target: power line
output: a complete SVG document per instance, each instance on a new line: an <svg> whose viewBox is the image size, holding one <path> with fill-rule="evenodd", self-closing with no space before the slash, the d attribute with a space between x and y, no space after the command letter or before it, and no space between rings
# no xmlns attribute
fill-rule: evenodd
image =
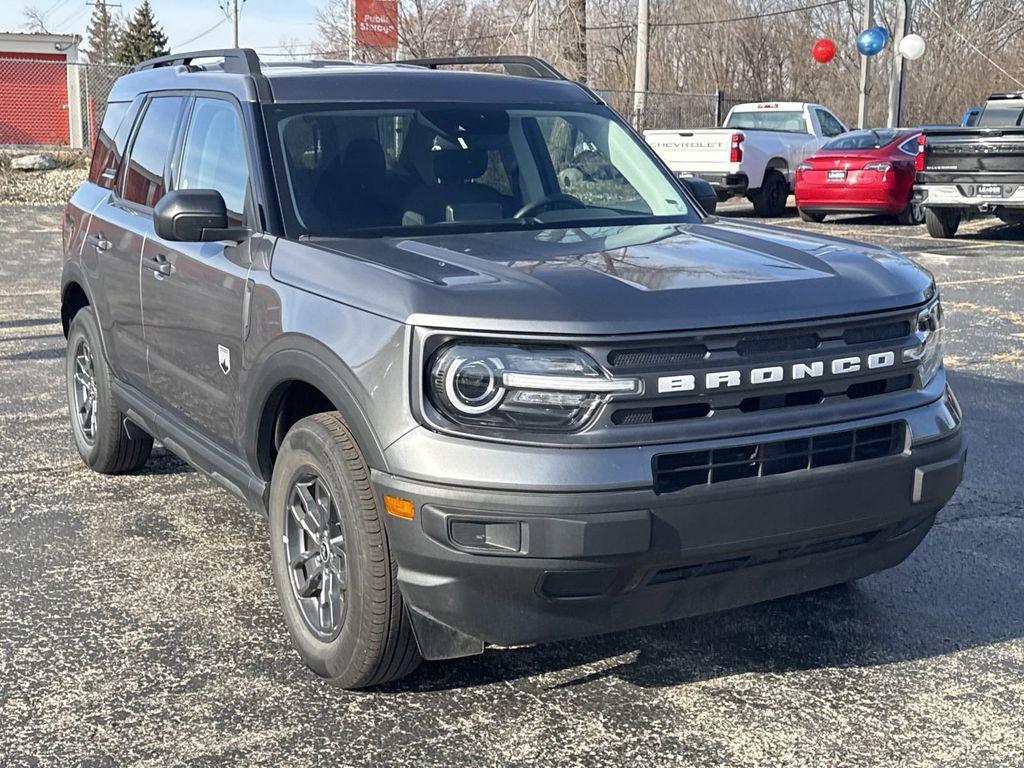
<svg viewBox="0 0 1024 768"><path fill-rule="evenodd" d="M209 34L227 22L229 18L226 17L222 18L209 28L195 36L181 43L168 46L170 49L177 48L182 48Z"/></svg>
<svg viewBox="0 0 1024 768"><path fill-rule="evenodd" d="M778 10L721 19L677 22L650 22L650 28L676 28L705 26L774 17L838 5L848 0L823 0L813 4ZM490 33L459 38L432 38L415 41L419 43L448 43L452 45L490 40L503 40L513 34L520 19L514 19L508 30L500 33ZM318 54L322 55L329 54L339 55L348 53L342 50L318 50L311 47L282 53L271 53L269 49L278 49L289 48L285 45L257 47L261 55L274 56L289 56ZM588 31L596 31L631 28L636 26L636 21L627 21L586 26ZM556 26L541 27L542 31L557 31Z"/></svg>
<svg viewBox="0 0 1024 768"><path fill-rule="evenodd" d="M983 51L975 45L955 28L947 24L943 18L927 0L921 0L929 11L936 16L940 23L952 32L984 58L994 67L1012 80L1019 86L1024 87L1024 83L998 64Z"/></svg>

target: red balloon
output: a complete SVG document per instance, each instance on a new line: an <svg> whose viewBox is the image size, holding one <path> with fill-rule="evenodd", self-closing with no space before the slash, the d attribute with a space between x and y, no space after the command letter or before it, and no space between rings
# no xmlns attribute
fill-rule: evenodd
<svg viewBox="0 0 1024 768"><path fill-rule="evenodd" d="M836 51L836 45L830 38L819 38L814 44L812 48L812 56L818 63L828 63L834 58Z"/></svg>

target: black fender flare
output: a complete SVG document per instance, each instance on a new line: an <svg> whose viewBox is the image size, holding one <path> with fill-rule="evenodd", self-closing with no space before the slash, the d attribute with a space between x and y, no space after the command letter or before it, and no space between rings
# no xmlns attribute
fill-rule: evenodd
<svg viewBox="0 0 1024 768"><path fill-rule="evenodd" d="M244 405L242 416L244 426L243 443L247 461L261 476L262 469L259 445L268 436L260 432L270 426L264 423L264 414L275 391L284 383L295 380L303 381L315 387L327 397L341 415L352 432L370 468L388 471L383 446L364 409L354 393L356 377L342 360L330 349L309 337L290 336L279 340L274 346L279 348L262 355L249 374L252 385L242 397Z"/></svg>

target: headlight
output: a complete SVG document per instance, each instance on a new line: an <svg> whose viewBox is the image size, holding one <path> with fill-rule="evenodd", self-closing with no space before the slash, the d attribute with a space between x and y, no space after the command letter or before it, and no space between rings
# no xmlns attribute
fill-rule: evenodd
<svg viewBox="0 0 1024 768"><path fill-rule="evenodd" d="M455 343L442 348L431 358L427 379L428 399L441 414L455 423L467 426L501 427L532 431L569 431L579 429L587 423L601 404L616 395L640 393L642 383L637 379L609 378L588 354L573 348L493 344Z"/></svg>
<svg viewBox="0 0 1024 768"><path fill-rule="evenodd" d="M942 364L943 360L943 346L945 329L943 312L940 300L936 298L930 305L918 314L916 334L920 342L918 346L903 350L903 362L917 362L920 370L922 386L926 386L931 380Z"/></svg>

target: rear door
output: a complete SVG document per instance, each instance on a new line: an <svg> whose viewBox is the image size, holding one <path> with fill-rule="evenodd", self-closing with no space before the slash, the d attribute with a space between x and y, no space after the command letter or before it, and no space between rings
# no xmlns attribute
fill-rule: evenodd
<svg viewBox="0 0 1024 768"><path fill-rule="evenodd" d="M145 243L141 280L145 330L149 354L150 385L157 399L184 421L229 449L233 444L233 404L242 363L243 313L250 263L249 240L238 244L226 242L169 242L153 235ZM173 189L216 189L224 198L233 227L253 221L249 161L243 117L239 104L230 98L204 94L192 100L180 142L171 165Z"/></svg>
<svg viewBox="0 0 1024 768"><path fill-rule="evenodd" d="M105 303L103 311L99 312L109 361L117 377L140 390L148 386L148 373L139 284L141 259L145 240L152 232L151 205L164 193L167 159L184 101L182 97L168 96L137 103L131 110L143 112L130 139L127 156L119 167L98 169L100 181L111 185L111 194L94 212L83 250L83 262L94 257Z"/></svg>

